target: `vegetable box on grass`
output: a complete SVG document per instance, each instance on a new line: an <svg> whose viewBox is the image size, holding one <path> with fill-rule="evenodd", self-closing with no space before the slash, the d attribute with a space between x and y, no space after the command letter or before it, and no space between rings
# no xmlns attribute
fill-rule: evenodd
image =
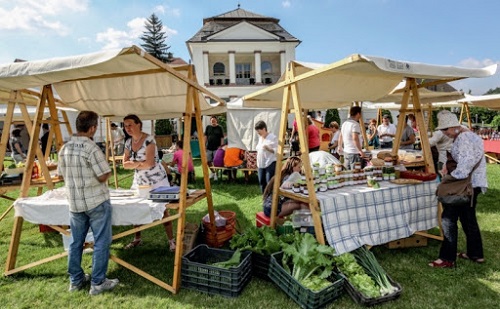
<svg viewBox="0 0 500 309"><path fill-rule="evenodd" d="M333 259L334 251L332 247L319 244L311 234L303 234L295 232L295 242L288 244L283 244L283 251L271 255L271 261L268 275L272 281L278 285L282 290L303 308L321 308L341 296L343 290L344 280L342 276L334 271L334 261Z"/></svg>
<svg viewBox="0 0 500 309"><path fill-rule="evenodd" d="M239 296L246 285L251 279L251 252L247 251L243 252L239 250L234 251L228 250L211 248L206 245L199 245L191 251L183 256L182 260L181 277L181 285L186 288L210 294L215 294L230 297L234 297Z"/></svg>
<svg viewBox="0 0 500 309"><path fill-rule="evenodd" d="M371 251L362 246L350 253L345 253L335 257L335 262L337 267L346 279L346 289L348 293L355 302L362 305L370 306L388 301L393 300L399 297L402 291L402 287L388 276L384 269L380 265Z"/></svg>

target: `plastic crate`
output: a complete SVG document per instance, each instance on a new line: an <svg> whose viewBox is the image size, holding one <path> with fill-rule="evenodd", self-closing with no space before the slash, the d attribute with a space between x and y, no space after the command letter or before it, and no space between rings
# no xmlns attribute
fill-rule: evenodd
<svg viewBox="0 0 500 309"><path fill-rule="evenodd" d="M270 280L269 275L268 277L269 266L270 268L271 255L264 255L253 252L251 257L252 263L252 269L253 275L263 279Z"/></svg>
<svg viewBox="0 0 500 309"><path fill-rule="evenodd" d="M230 297L235 297L239 295L251 278L251 251L245 251L241 253L241 263L236 267L232 267L228 269L217 267L210 264L227 260L231 258L235 251L211 248L206 245L199 245L182 257L181 280L182 287L210 294L215 294Z"/></svg>
<svg viewBox="0 0 500 309"><path fill-rule="evenodd" d="M392 294L383 296L376 298L367 298L361 293L346 279L345 282L345 288L347 292L354 301L358 304L366 306L371 306L385 302L397 299L401 295L402 291L402 287L389 276L388 275L389 282L394 286L398 288L398 290Z"/></svg>
<svg viewBox="0 0 500 309"><path fill-rule="evenodd" d="M344 283L344 277L339 274L334 273L331 287L327 287L320 291L314 292L304 287L294 278L284 270L281 263L283 255L282 251L271 255L271 259L269 271L269 278L275 283L292 299L303 308L309 309L322 308L342 295Z"/></svg>

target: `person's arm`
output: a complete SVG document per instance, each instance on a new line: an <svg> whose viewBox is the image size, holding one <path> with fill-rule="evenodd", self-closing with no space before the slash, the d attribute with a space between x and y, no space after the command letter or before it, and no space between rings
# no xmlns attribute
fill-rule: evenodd
<svg viewBox="0 0 500 309"><path fill-rule="evenodd" d="M23 152L20 146L20 143L18 142L17 141L14 145L15 150L24 158L26 158L26 156Z"/></svg>
<svg viewBox="0 0 500 309"><path fill-rule="evenodd" d="M156 165L155 158L156 152L155 154L156 148L154 142L150 142L146 147L146 150L145 155L146 159L143 161L138 161L134 162L136 163L135 169L149 169L154 166Z"/></svg>
<svg viewBox="0 0 500 309"><path fill-rule="evenodd" d="M136 164L134 161L130 160L130 150L127 148L125 148L124 151L123 164L123 168L126 169L134 169Z"/></svg>
<svg viewBox="0 0 500 309"><path fill-rule="evenodd" d="M362 157L364 154L360 143L359 134L358 132L353 132L352 134L352 138L357 150L358 150L358 155L359 153Z"/></svg>
<svg viewBox="0 0 500 309"><path fill-rule="evenodd" d="M409 137L408 141L401 142L401 145L413 145L415 142L416 138L414 133L413 133L409 135ZM412 130L413 132L413 129Z"/></svg>
<svg viewBox="0 0 500 309"><path fill-rule="evenodd" d="M341 153L342 153L343 149L343 139L342 132L339 133L338 144L338 152Z"/></svg>
<svg viewBox="0 0 500 309"><path fill-rule="evenodd" d="M102 183L107 181L109 178L111 174L111 172L108 172L102 175L97 177L98 181Z"/></svg>

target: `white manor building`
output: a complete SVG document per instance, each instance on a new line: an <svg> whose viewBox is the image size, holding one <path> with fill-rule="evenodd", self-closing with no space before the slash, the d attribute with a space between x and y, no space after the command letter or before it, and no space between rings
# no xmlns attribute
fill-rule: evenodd
<svg viewBox="0 0 500 309"><path fill-rule="evenodd" d="M290 61L295 60L295 48L302 42L289 33L279 25L279 19L260 15L241 9L238 4L238 9L223 14L203 19L203 27L190 39L186 43L193 63L195 67L197 81L219 97L227 101L256 91L276 82L286 69L286 64Z"/></svg>

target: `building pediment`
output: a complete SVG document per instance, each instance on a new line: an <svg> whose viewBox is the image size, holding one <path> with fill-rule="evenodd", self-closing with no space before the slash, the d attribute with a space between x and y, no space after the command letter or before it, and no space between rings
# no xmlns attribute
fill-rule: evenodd
<svg viewBox="0 0 500 309"><path fill-rule="evenodd" d="M207 41L214 40L280 40L280 37L270 32L265 30L245 21L243 21L232 26L211 35L206 38Z"/></svg>

